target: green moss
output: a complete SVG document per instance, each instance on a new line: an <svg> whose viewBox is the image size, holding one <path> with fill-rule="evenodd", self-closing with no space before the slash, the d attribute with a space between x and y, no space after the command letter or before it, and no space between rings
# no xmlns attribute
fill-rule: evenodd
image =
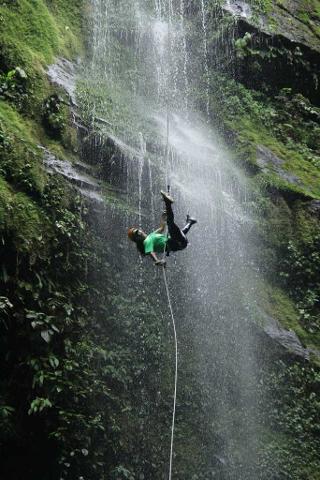
<svg viewBox="0 0 320 480"><path fill-rule="evenodd" d="M73 151L76 146L76 131L67 125L60 141L55 140L47 136L42 126L36 122L25 117L20 114L10 105L0 100L0 157L2 160L0 170L12 182L24 190L29 191L42 192L46 181L46 174L42 165L42 159L43 155L42 150L37 146L42 145L58 157L69 161L74 159L74 155ZM1 137L6 143L6 148L1 142Z"/></svg>
<svg viewBox="0 0 320 480"><path fill-rule="evenodd" d="M252 5L256 13L270 13L272 10L273 5L271 4L274 3L270 0L252 0Z"/></svg>
<svg viewBox="0 0 320 480"><path fill-rule="evenodd" d="M259 297L264 312L272 318L278 320L286 329L293 329L299 336L304 334L298 322L299 316L297 309L294 303L286 294L283 290L276 286L270 284L265 281L261 281L258 285Z"/></svg>
<svg viewBox="0 0 320 480"><path fill-rule="evenodd" d="M61 142L47 138L44 138L43 145L54 155L59 158L63 160L70 161L72 162L76 160L77 156L74 152L67 149L64 146ZM68 140L65 142L69 145L75 141L75 139L70 139L70 144ZM70 135L72 134L70 131Z"/></svg>
<svg viewBox="0 0 320 480"><path fill-rule="evenodd" d="M216 74L212 80L214 86L211 98L213 107L212 113L223 127L226 134L232 137L234 146L237 150L239 159L250 166L257 166L256 161L257 156L256 147L260 145L266 147L278 157L282 162L279 168L285 173L291 174L301 180L297 184L289 183L277 172L277 168L271 164L266 166L264 170L265 180L281 190L296 192L314 198L320 198L320 172L319 168L320 156L320 149L317 140L314 135L317 124L315 120L320 113L302 95L293 95L289 89L284 89L271 101L265 96L256 92L250 91L238 83Z"/></svg>
<svg viewBox="0 0 320 480"><path fill-rule="evenodd" d="M294 222L295 226L294 233L294 238L304 244L311 242L319 233L319 222L316 216L311 214L311 212L307 208L309 205L302 201L298 201L292 206L292 210L294 217Z"/></svg>
<svg viewBox="0 0 320 480"><path fill-rule="evenodd" d="M73 58L82 52L82 40L81 23L83 2L69 1L71 2L35 0L18 0L12 4L4 3L0 4L0 72L6 73L16 67L23 68L27 75L23 100L20 110L26 112L29 116L40 117L42 104L52 91L45 70L47 65L54 62L56 56L63 56L69 58Z"/></svg>
<svg viewBox="0 0 320 480"><path fill-rule="evenodd" d="M26 194L19 192L14 192L8 183L0 176L0 234L5 244L7 238L15 247L19 252L23 252L27 251L32 252L32 250L38 248L41 238L43 232L46 224L45 217L40 208Z"/></svg>
<svg viewBox="0 0 320 480"><path fill-rule="evenodd" d="M49 2L50 9L45 1L41 0L20 0L14 6L3 3L0 7L0 29L1 47L3 54L7 54L12 67L16 66L17 62L26 67L36 64L44 65L52 62L55 55L60 54L66 55L74 53L79 50L80 43L78 38L80 27L80 10L79 3L73 2L60 2L62 1Z"/></svg>
<svg viewBox="0 0 320 480"><path fill-rule="evenodd" d="M255 213L258 219L255 230L255 240L251 247L251 254L256 257L263 280L256 280L258 304L266 314L276 319L286 328L295 331L305 346L320 348L320 335L319 312L317 301L319 289L318 274L319 268L318 241L319 224L317 219L308 209L309 201L297 199L286 200L278 193L269 197L267 192L263 192L260 187L257 193L257 199L253 202L257 209Z"/></svg>
<svg viewBox="0 0 320 480"><path fill-rule="evenodd" d="M82 26L85 4L84 0L72 0L67 2L64 0L47 0L47 5L55 20L55 23L59 31L60 45L62 48L64 55L70 57L77 55L83 51L82 38Z"/></svg>
<svg viewBox="0 0 320 480"><path fill-rule="evenodd" d="M34 144L35 140L34 133L35 124L31 121L22 117L14 108L5 102L0 100L0 121L4 127L5 127L9 134L13 135L17 140L21 140L30 144Z"/></svg>
<svg viewBox="0 0 320 480"><path fill-rule="evenodd" d="M138 132L142 131L146 132L150 132L150 127L143 114L137 101L133 99L132 93L124 86L119 83L111 88L111 86L91 78L86 81L78 84L78 89L77 94L81 101L82 116L88 124L94 123L101 133L110 134L120 136L125 132L133 144L139 137ZM95 119L100 117L106 121L101 123ZM147 107L147 105L144 105L144 114ZM92 117L92 112L95 112L95 118Z"/></svg>
<svg viewBox="0 0 320 480"><path fill-rule="evenodd" d="M29 1L27 0L20 0L16 5L12 6L4 4L0 7L1 22L0 27L2 49L3 47L8 51L14 51L17 59L21 59L21 63L38 62L42 64L52 61L54 52L58 50L59 46L58 30L44 2L40 0Z"/></svg>
<svg viewBox="0 0 320 480"><path fill-rule="evenodd" d="M42 168L42 154L37 146L39 142L37 136L33 136L40 130L34 122L24 118L20 115L10 106L4 102L0 101L0 133L6 143L0 144L1 172L12 183L27 192L42 192L44 185L46 176Z"/></svg>
<svg viewBox="0 0 320 480"><path fill-rule="evenodd" d="M311 348L320 348L320 336L316 335L307 331L302 325L300 321L300 314L294 300L288 296L288 293L280 287L265 280L259 280L256 284L257 291L259 300L258 303L264 313L276 320L286 329L295 332L304 346ZM258 315L258 322L259 318L259 312Z"/></svg>
<svg viewBox="0 0 320 480"><path fill-rule="evenodd" d="M299 153L289 148L274 137L263 126L256 123L248 116L229 121L228 125L232 130L237 131L239 143L246 146L247 161L254 164L256 160L256 153L255 146L260 145L265 146L273 152L279 159L283 160L283 164L281 165L281 169L297 177L301 180L301 184L293 185L281 179L281 175L277 177L277 171L271 166L266 167L270 171L270 182L281 188L282 185L294 191L303 193L310 197L320 198L320 171L316 166L309 162ZM248 145L251 146L251 150L248 149Z"/></svg>

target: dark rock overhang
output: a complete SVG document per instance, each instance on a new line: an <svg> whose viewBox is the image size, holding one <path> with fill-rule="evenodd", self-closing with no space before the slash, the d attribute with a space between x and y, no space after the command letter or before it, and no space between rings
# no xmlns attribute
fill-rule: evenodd
<svg viewBox="0 0 320 480"><path fill-rule="evenodd" d="M275 4L272 11L265 15L256 15L251 6L246 2L238 0L229 0L224 3L223 9L226 13L233 15L236 20L236 38L242 38L247 34L248 43L236 60L236 78L250 88L266 90L270 93L285 88L292 88L293 92L301 93L308 98L316 105L320 105L320 38L317 33L315 20L308 25L295 15L298 7L295 1L287 2L287 6Z"/></svg>

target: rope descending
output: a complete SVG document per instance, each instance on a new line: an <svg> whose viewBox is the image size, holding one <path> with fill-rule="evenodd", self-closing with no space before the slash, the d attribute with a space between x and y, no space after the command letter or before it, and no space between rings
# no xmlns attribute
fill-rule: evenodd
<svg viewBox="0 0 320 480"><path fill-rule="evenodd" d="M173 452L175 422L177 390L178 370L178 348L176 328L172 305L168 283L165 266L164 264L163 269L163 276L169 309L173 327L175 348L175 369L174 392L171 433L170 450L169 475L169 480L173 479L172 478ZM171 26L172 4L172 0L169 0L168 23L168 42L169 46L168 57L168 67L167 90L167 105L166 140L166 180L168 193L170 193L169 176L169 160L170 152L169 148L170 126L170 116L169 114L170 108L169 91L170 93L169 77L171 62ZM166 250L165 246L163 254L163 260L165 260Z"/></svg>
<svg viewBox="0 0 320 480"><path fill-rule="evenodd" d="M176 402L177 392L178 365L178 349L176 329L175 321L172 306L170 295L167 278L166 271L163 266L163 274L164 282L166 290L167 297L173 328L174 333L175 351L175 370L174 393L173 411L172 418L171 438L170 453L169 476L169 480L173 479L172 478L173 451L174 436L175 422Z"/></svg>

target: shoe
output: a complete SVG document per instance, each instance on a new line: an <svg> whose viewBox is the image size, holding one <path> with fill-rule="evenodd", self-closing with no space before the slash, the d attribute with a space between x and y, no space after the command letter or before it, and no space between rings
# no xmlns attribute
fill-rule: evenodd
<svg viewBox="0 0 320 480"><path fill-rule="evenodd" d="M191 225L193 225L197 223L197 220L189 216L191 215L187 214L186 221L188 223Z"/></svg>
<svg viewBox="0 0 320 480"><path fill-rule="evenodd" d="M161 192L160 192L165 203L167 203L172 204L174 201L171 196L167 193L161 190Z"/></svg>

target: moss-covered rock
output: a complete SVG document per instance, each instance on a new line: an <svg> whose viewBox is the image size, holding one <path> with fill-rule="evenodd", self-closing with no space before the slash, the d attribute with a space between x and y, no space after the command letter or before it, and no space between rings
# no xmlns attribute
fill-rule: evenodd
<svg viewBox="0 0 320 480"><path fill-rule="evenodd" d="M320 23L319 14L319 2L315 0L311 2L284 0L274 2L257 0L250 2L227 2L226 8L237 20L237 34L236 47L238 59L236 73L239 80L251 88L269 89L270 91L286 87L290 87L296 92L302 93L319 106L319 95L318 91L320 55L319 40Z"/></svg>

